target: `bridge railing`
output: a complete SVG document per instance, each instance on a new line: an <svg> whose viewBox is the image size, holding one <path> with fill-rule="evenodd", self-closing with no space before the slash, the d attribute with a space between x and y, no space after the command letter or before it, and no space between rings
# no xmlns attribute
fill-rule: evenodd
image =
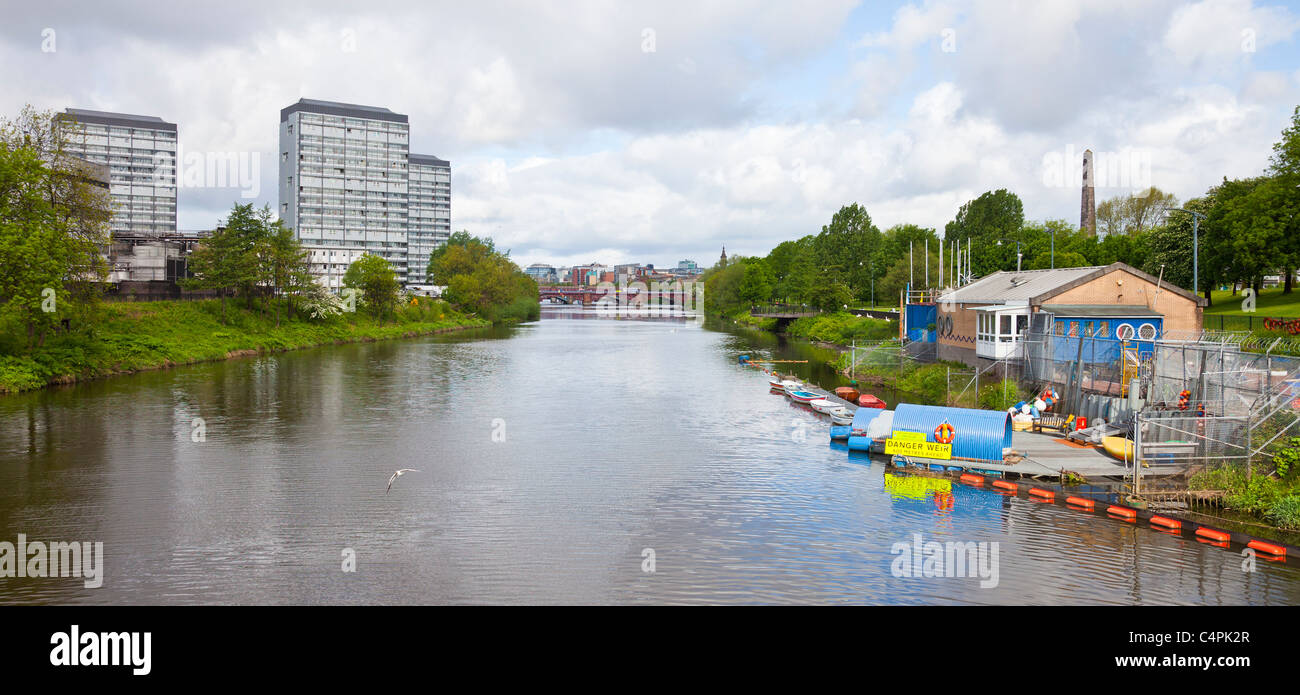
<svg viewBox="0 0 1300 695"><path fill-rule="evenodd" d="M751 305L750 314L813 314L820 313L819 309L806 304L771 303L763 305Z"/></svg>

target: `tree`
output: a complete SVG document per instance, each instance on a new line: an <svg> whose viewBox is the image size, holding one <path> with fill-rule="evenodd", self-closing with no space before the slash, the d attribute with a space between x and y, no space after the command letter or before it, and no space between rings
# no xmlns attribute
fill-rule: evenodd
<svg viewBox="0 0 1300 695"><path fill-rule="evenodd" d="M829 224L824 226L813 242L813 259L819 267L835 276L836 280L860 291L870 283L874 257L880 250L882 235L863 206L854 203L842 207L834 214Z"/></svg>
<svg viewBox="0 0 1300 695"><path fill-rule="evenodd" d="M94 185L90 164L65 154L65 132L62 122L51 114L38 112L27 106L15 120L0 120L0 319L12 318L26 327L28 350L43 344L46 334L71 300L73 309L88 309L97 297L99 283L107 277L107 264L101 249L109 243L108 223L112 212L107 192Z"/></svg>
<svg viewBox="0 0 1300 695"><path fill-rule="evenodd" d="M282 295L288 306L288 314L291 319L293 315L293 297L310 289L310 286L316 284L310 272L308 261L308 253L297 239L292 229L286 228L279 219L270 224L268 239L260 246L264 268L262 275L269 282L273 295ZM276 302L276 325L280 326L280 302Z"/></svg>
<svg viewBox="0 0 1300 695"><path fill-rule="evenodd" d="M1097 206L1097 218L1099 230L1106 236L1117 234L1140 234L1162 224L1168 211L1179 206L1178 198L1153 186L1148 189L1132 195L1115 197L1104 201Z"/></svg>
<svg viewBox="0 0 1300 695"><path fill-rule="evenodd" d="M452 235L447 244L434 251L428 272L432 282L447 286L443 297L457 306L471 310L493 321L536 318L539 313L538 290L535 281L520 270L507 254L496 250L493 240L474 236L465 230Z"/></svg>
<svg viewBox="0 0 1300 695"><path fill-rule="evenodd" d="M1007 251L1006 246L998 247L994 242L999 239L1017 239L1024 225L1023 205L1019 197L1003 188L980 195L960 208L956 217L946 225L944 239L962 241L964 251L967 240L973 243L971 252L973 273L983 275L1006 269L1014 269L1015 259L1014 243Z"/></svg>
<svg viewBox="0 0 1300 695"><path fill-rule="evenodd" d="M366 253L351 264L345 273L342 282L345 287L357 290L361 296L361 300L373 316L381 321L397 305L400 286L395 272L387 260L379 256Z"/></svg>
<svg viewBox="0 0 1300 695"><path fill-rule="evenodd" d="M252 290L262 276L260 245L266 235L260 227L262 221L250 204L236 204L225 221L196 247L190 255L188 266L193 276L179 282L188 289L217 291L221 301L221 319L223 323L227 321L226 298L232 293L242 289L247 296L250 307Z"/></svg>
<svg viewBox="0 0 1300 695"><path fill-rule="evenodd" d="M774 281L765 261L760 258L746 258L743 267L743 275L738 288L739 297L751 305L764 303L770 300L774 285Z"/></svg>

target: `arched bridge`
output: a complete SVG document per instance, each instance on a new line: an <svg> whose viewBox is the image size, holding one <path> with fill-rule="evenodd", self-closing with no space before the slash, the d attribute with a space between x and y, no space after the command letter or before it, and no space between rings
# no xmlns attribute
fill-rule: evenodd
<svg viewBox="0 0 1300 695"><path fill-rule="evenodd" d="M657 305L676 306L691 306L695 301L690 292L683 290L646 290L634 288L562 286L539 286L539 300L549 300L567 304L593 305L599 302L627 305L649 302Z"/></svg>

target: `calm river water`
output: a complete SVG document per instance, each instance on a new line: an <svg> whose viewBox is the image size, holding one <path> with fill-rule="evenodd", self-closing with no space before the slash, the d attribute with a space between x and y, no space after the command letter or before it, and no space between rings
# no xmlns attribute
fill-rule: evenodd
<svg viewBox="0 0 1300 695"><path fill-rule="evenodd" d="M939 505L930 482L889 474L881 463L827 445L827 420L768 392L765 374L736 363L742 352L802 359L816 349L785 345L772 336L683 322L595 319L582 312L559 312L532 324L413 340L333 347L142 374L0 399L0 541L101 541L105 548L103 586L91 590L73 578L0 578L0 603L308 603L969 603L992 604L1111 603L1300 604L1300 569L1261 562L1245 573L1239 553L960 485ZM914 542L998 543L996 587L968 577L895 576L893 544ZM420 469L398 479L386 495L386 479L397 468ZM355 556L355 572L342 571L348 552Z"/></svg>

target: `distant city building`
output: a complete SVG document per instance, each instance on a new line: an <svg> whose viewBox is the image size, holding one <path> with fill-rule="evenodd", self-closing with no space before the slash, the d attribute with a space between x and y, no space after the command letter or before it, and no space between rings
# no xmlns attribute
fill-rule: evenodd
<svg viewBox="0 0 1300 695"><path fill-rule="evenodd" d="M692 260L682 260L677 263L676 270L681 271L685 271L693 273L698 273L703 271L696 262Z"/></svg>
<svg viewBox="0 0 1300 695"><path fill-rule="evenodd" d="M68 128L65 134L65 152L73 157L107 167L109 192L113 207L110 229L113 234L166 234L175 232L177 216L177 126L157 117L68 108L57 116Z"/></svg>
<svg viewBox="0 0 1300 695"><path fill-rule="evenodd" d="M535 263L527 267L524 272L532 278L540 285L558 284L559 278L556 269L551 265L539 263Z"/></svg>

